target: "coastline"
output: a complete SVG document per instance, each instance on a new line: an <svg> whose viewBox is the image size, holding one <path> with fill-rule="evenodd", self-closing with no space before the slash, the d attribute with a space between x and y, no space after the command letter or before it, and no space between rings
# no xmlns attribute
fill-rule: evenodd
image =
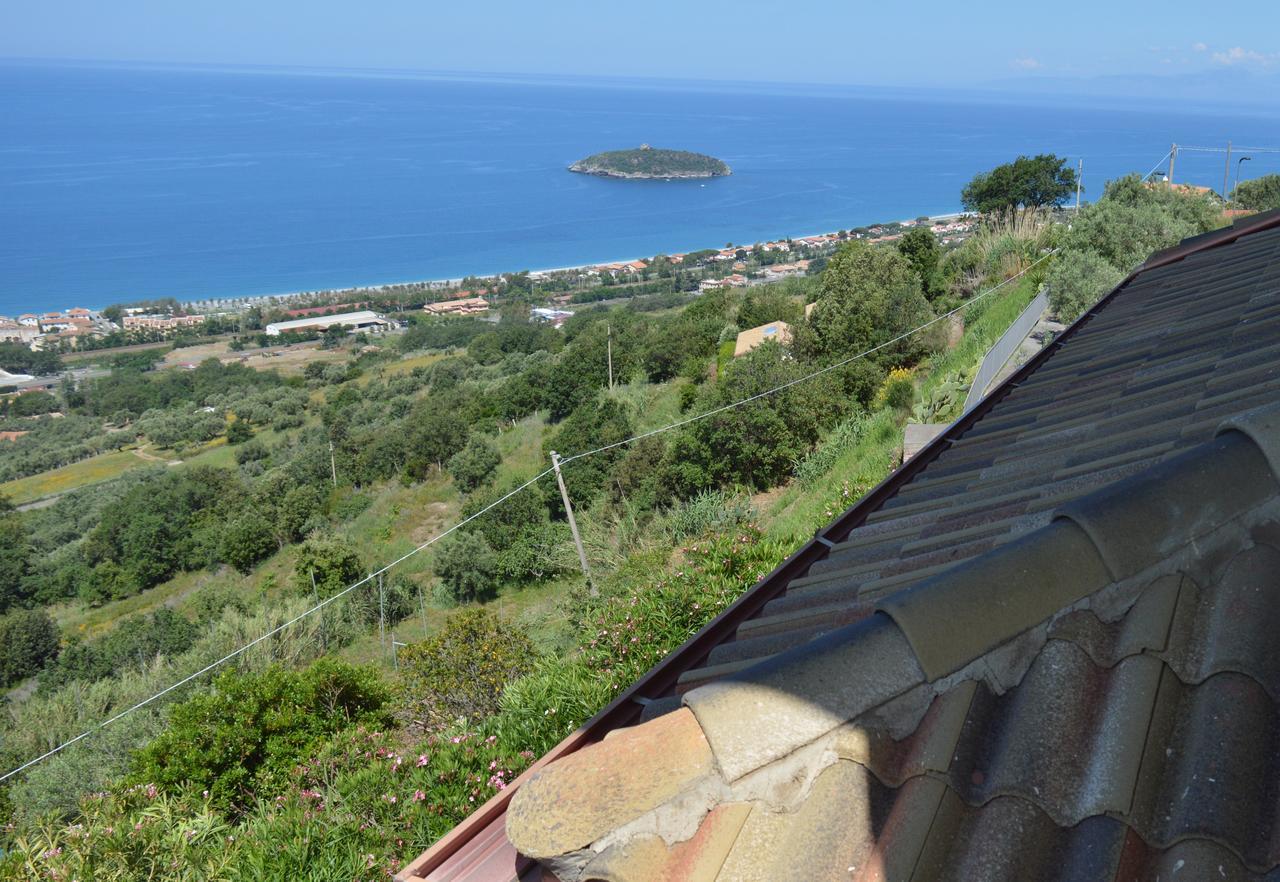
<svg viewBox="0 0 1280 882"><path fill-rule="evenodd" d="M350 293L355 294L368 293L393 288L414 286L432 288L447 288L459 285L467 278L488 279L510 273L527 272L532 275L579 271L604 265L630 262L655 256L650 254L551 267L508 269L484 273L474 272L461 277L428 279L414 279L363 285L246 295L236 295L180 301L181 305L195 307L215 302L254 303L312 297L328 294ZM894 221L881 221L867 226L894 223L914 223L917 217L926 217L934 223L956 219L965 215L963 210L939 214L921 215ZM779 238L798 239L832 235L836 230L793 234ZM657 253L688 253L700 249L690 248L683 251L676 249Z"/></svg>
<svg viewBox="0 0 1280 882"><path fill-rule="evenodd" d="M488 279L511 273L528 272L532 275L572 272L613 264L621 264L650 259L655 254L648 254L549 267L528 267L485 272L472 272L463 276L427 279L420 278L356 285L291 290L254 294L230 294L222 296L191 299L177 299L180 305L193 311L213 311L230 307L243 308L279 301L288 301L340 294L360 295L403 287L421 287L431 289L444 289L460 285L467 278ZM33 307L25 304L15 315L24 312L38 313L60 311L77 306L84 306L97 312L113 303L134 302L125 298L109 300L100 306L94 305L98 299L83 298L75 302L56 307ZM926 215L932 223L948 221L966 215L963 211ZM835 230L791 234L780 238L794 240L832 235ZM865 225L870 226L894 223L913 223L918 215L903 220L881 221ZM683 250L673 249L657 253L686 253L700 249L696 247ZM139 296L136 301L144 301L157 298Z"/></svg>

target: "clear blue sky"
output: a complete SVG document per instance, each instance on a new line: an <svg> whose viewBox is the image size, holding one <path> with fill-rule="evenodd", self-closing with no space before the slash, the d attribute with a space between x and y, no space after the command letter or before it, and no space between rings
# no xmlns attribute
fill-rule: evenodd
<svg viewBox="0 0 1280 882"><path fill-rule="evenodd" d="M166 62L486 71L868 84L977 86L995 81L1108 76L1220 75L1280 77L1280 4L1273 0L1149 4L1096 0L1054 4L990 0L865 3L847 0L793 3L752 0L651 0L641 3L492 0L452 3L436 0L52 0L7 0L0 15L0 56Z"/></svg>

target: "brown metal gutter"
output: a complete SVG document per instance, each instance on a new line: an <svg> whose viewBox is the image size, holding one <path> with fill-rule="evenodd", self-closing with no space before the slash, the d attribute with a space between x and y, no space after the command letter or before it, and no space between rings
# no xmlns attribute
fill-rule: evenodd
<svg viewBox="0 0 1280 882"><path fill-rule="evenodd" d="M1190 239L1173 248L1155 254L1126 277L1094 307L1074 321L1069 327L918 453L877 485L682 645L656 665L594 717L573 733L395 876L398 882L418 882L443 865L478 833L500 818L518 787L533 774L560 757L603 738L610 730L635 723L643 710L642 700L669 694L681 674L703 663L713 648L733 636L739 625L752 617L829 552L828 544L845 540L850 533L922 471L1064 345L1130 283L1145 271L1172 264L1190 255L1230 243L1245 235L1280 226L1280 210L1245 218L1236 225ZM521 872L532 864L521 856L515 868Z"/></svg>

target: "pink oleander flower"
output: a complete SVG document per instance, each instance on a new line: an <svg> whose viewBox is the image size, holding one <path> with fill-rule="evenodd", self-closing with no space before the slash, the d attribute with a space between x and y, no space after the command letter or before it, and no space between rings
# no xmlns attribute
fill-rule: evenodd
<svg viewBox="0 0 1280 882"><path fill-rule="evenodd" d="M412 799L417 802L425 801L426 797L424 791L420 790L415 790Z"/></svg>
<svg viewBox="0 0 1280 882"><path fill-rule="evenodd" d="M429 762L428 756L425 754L420 754L416 762L416 767L425 767Z"/></svg>

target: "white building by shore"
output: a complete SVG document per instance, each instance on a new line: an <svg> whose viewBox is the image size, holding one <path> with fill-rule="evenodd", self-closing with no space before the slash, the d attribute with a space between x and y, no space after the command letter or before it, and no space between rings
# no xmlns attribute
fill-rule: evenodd
<svg viewBox="0 0 1280 882"><path fill-rule="evenodd" d="M357 331L373 331L378 332L390 329L393 323L376 313L368 310L330 315L320 315L268 324L264 332L269 336L278 336L283 333L315 330L322 332L333 326L347 327Z"/></svg>

